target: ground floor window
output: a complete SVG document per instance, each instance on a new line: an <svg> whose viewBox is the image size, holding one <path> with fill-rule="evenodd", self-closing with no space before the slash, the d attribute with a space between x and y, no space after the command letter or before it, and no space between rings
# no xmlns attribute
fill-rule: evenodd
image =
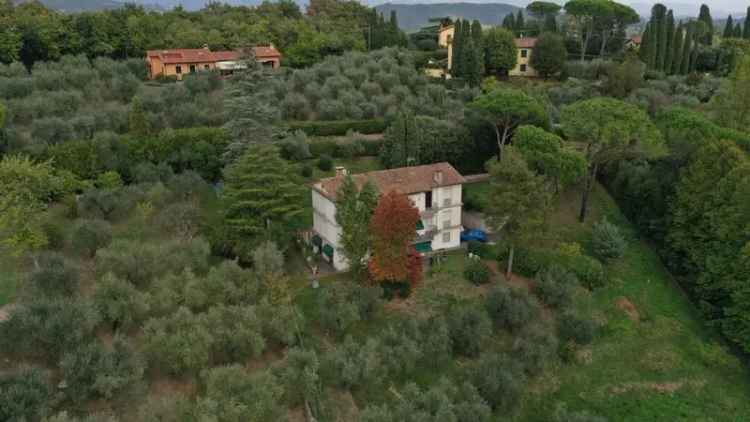
<svg viewBox="0 0 750 422"><path fill-rule="evenodd" d="M190 73L195 73L196 69L196 66L194 65L190 65Z"/></svg>
<svg viewBox="0 0 750 422"><path fill-rule="evenodd" d="M522 72L526 72L527 70L527 65L523 64L521 65L520 66L520 71Z"/></svg>
<svg viewBox="0 0 750 422"><path fill-rule="evenodd" d="M176 65L175 70L177 74L181 74L182 73L182 69L180 65Z"/></svg>

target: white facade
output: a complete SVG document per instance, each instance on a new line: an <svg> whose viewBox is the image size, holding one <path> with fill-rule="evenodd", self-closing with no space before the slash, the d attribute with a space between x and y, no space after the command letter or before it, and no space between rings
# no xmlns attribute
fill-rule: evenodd
<svg viewBox="0 0 750 422"><path fill-rule="evenodd" d="M429 193L423 192L409 195L410 200L419 211L424 228L416 231L415 243L429 243L433 251L455 248L460 247L460 240L462 212L462 189L461 185L435 187ZM324 246L329 245L334 248L333 263L334 268L341 271L348 269L348 263L339 250L339 239L342 231L335 219L336 210L334 202L313 188L312 193L313 217L313 228L322 241ZM426 203L428 199L432 199L430 203Z"/></svg>

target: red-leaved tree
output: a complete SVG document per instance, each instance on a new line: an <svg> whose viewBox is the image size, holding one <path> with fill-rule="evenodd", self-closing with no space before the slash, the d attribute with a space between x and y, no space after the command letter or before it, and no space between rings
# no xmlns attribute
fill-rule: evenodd
<svg viewBox="0 0 750 422"><path fill-rule="evenodd" d="M421 278L421 259L411 244L416 235L416 223L420 219L418 209L413 206L407 196L393 191L381 196L371 219L370 226L372 238L372 251L369 269L371 277L377 282L398 282L409 281L413 287Z"/></svg>

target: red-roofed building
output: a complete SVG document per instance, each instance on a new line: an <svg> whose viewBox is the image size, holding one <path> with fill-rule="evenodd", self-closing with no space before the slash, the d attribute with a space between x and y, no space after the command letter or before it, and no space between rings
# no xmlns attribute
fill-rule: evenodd
<svg viewBox="0 0 750 422"><path fill-rule="evenodd" d="M150 79L154 79L160 76L173 76L180 80L184 74L205 70L218 69L224 76L245 67L240 60L242 54L238 51L211 51L206 47L198 49L181 49L149 50L146 54L146 59ZM281 54L272 45L265 47L252 47L256 61L264 65L275 69L280 66Z"/></svg>
<svg viewBox="0 0 750 422"><path fill-rule="evenodd" d="M517 63L515 67L509 71L509 76L518 76L535 77L539 75L531 65L531 57L538 38L526 37L515 38L514 42L517 49Z"/></svg>
<svg viewBox="0 0 750 422"><path fill-rule="evenodd" d="M420 212L420 219L415 229L413 244L420 253L427 254L437 250L453 249L460 246L460 237L462 226L462 186L467 180L447 162L377 171L353 175L353 181L361 188L367 181L371 182L381 195L393 191L408 196L412 203ZM345 270L349 265L346 259L338 250L340 246L341 227L336 221L336 194L348 172L340 166L336 171L336 176L322 179L312 184L313 226L312 242L325 255L337 270Z"/></svg>

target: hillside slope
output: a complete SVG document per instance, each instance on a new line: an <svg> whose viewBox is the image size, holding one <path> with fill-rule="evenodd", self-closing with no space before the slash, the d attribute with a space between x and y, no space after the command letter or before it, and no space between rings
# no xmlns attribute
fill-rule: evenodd
<svg viewBox="0 0 750 422"><path fill-rule="evenodd" d="M503 3L451 3L429 4L397 4L387 3L376 7L377 11L387 16L394 10L397 14L399 25L402 29L408 31L415 30L427 24L430 18L449 16L455 18L462 18L470 20L478 19L484 25L499 25L508 13L517 13L518 7Z"/></svg>

